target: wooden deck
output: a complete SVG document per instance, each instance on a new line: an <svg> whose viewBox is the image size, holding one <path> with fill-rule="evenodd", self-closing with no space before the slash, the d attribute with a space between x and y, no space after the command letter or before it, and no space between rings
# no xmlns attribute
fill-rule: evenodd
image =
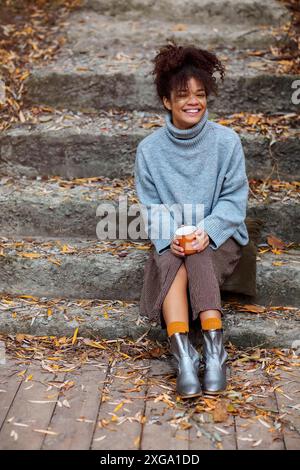
<svg viewBox="0 0 300 470"><path fill-rule="evenodd" d="M5 364L0 365L0 449L50 449L161 450L240 449L300 449L300 367L286 368L272 378L261 369L245 371L231 367L227 394L220 398L203 397L182 401L174 393L175 377L169 360L117 361L113 363L108 359L94 361L77 369L56 373L46 370L41 361L31 361L25 365L8 357Z"/></svg>

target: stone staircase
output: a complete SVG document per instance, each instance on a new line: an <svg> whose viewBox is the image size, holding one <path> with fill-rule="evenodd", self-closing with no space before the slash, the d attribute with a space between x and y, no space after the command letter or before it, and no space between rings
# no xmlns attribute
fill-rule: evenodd
<svg viewBox="0 0 300 470"><path fill-rule="evenodd" d="M25 83L25 105L43 106L44 112L38 114L35 122L12 126L0 136L0 222L0 288L2 296L0 326L0 332L67 335L78 326L79 334L109 337L129 335L135 338L146 333L156 338L163 337L159 327L150 325L138 316L138 304L142 283L144 266L150 244L148 240L132 241L129 236L121 240L97 240L96 227L100 219L96 214L96 209L100 202L109 201L118 209L119 197L128 196L128 203L136 203L133 174L136 145L157 126L163 125L163 110L155 95L149 72L156 48L172 38L182 42L191 42L205 48L213 48L226 65L227 74L218 96L208 100L209 119L224 119L232 113L262 113L272 116L297 112L299 108L291 100L292 82L299 77L276 73L278 66L267 51L271 44L275 47L283 33L278 30L289 18L288 12L278 1L261 2L250 0L201 0L177 1L133 0L128 2L97 0L84 0L81 8L70 15L62 33L68 39L54 61L34 67ZM278 178L284 183L299 180L299 129L292 129L287 139L250 132L245 128L240 131L246 158L248 179ZM269 306L299 306L300 274L298 249L291 249L279 255L266 251L257 257L257 296L249 302ZM264 315L243 313L229 307L226 320L228 340L244 345L263 344L290 347L293 340L300 338L299 321L289 316L287 330L283 336L284 318L264 319ZM265 199L250 193L248 215L261 218L264 222L260 244L265 244L267 235L272 234L288 243L299 243L299 200L284 189ZM98 306L109 299L122 305L114 314L99 318L88 301L83 310L82 303L93 298ZM49 303L58 298L64 303L64 317L59 309L48 315ZM39 314L29 317L27 311L33 305L40 305ZM26 304L19 307L17 296L25 296Z"/></svg>

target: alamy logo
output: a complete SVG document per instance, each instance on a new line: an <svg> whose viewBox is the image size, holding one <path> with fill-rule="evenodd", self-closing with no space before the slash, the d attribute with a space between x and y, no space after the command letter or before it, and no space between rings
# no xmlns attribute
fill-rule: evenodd
<svg viewBox="0 0 300 470"><path fill-rule="evenodd" d="M127 196L119 196L119 202L105 201L98 205L96 212L96 216L102 218L97 224L96 231L97 237L102 240L109 239L128 239L137 240L146 238L155 239L169 239L175 231L181 224L196 225L204 218L204 204L195 204L190 203L186 204L150 204L148 205L139 203L128 205Z"/></svg>
<svg viewBox="0 0 300 470"><path fill-rule="evenodd" d="M296 105L300 104L300 80L294 80L291 85L294 90L295 88L295 90L292 94L292 102L295 106Z"/></svg>

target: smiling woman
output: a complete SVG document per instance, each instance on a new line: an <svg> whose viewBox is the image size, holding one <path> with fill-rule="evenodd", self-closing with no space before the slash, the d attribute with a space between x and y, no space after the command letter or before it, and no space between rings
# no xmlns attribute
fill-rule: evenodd
<svg viewBox="0 0 300 470"><path fill-rule="evenodd" d="M205 362L203 388L206 393L218 393L226 389L226 364L227 354L223 345L222 314L220 287L233 272L241 257L242 247L248 244L249 238L245 222L249 187L245 167L245 159L239 135L233 130L208 119L207 98L212 93L218 94L215 72L219 72L223 81L224 67L214 53L191 46L186 47L169 44L162 48L153 60L156 90L166 111L165 125L142 140L138 145L135 166L135 180L137 196L143 207L142 212L147 215L145 227L154 248L151 252L145 267L140 306L141 314L153 320L161 320L162 327L166 327L172 352L178 363L177 391L185 398L200 395L202 388L198 377L199 355L188 339L189 320L200 320L203 336L203 351ZM192 253L185 253L178 240L175 233L180 224L196 226ZM153 206L167 208L163 219L152 216L159 211L152 210ZM183 209L182 214L174 216L169 208L175 206Z"/></svg>

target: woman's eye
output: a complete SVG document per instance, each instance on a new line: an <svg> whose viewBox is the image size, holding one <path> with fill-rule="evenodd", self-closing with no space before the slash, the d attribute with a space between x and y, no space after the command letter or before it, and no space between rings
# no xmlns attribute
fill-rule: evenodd
<svg viewBox="0 0 300 470"><path fill-rule="evenodd" d="M185 94L181 94L176 96L178 96L178 98L185 98L188 96ZM197 94L198 97L205 97L206 95L202 93L201 94Z"/></svg>

